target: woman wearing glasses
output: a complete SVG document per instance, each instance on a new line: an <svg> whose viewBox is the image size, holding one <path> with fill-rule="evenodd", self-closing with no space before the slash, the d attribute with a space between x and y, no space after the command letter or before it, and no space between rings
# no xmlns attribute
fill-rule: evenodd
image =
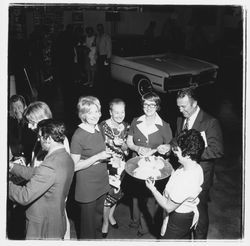
<svg viewBox="0 0 250 246"><path fill-rule="evenodd" d="M160 109L160 103L161 101L159 96L153 92L149 92L142 96L142 105L144 114L140 117L136 118L132 121L127 140L128 147L133 151L133 157L137 156L141 156L150 155L150 153L157 152L160 154L165 155L170 151L168 143L172 140L172 132L169 124L162 120L158 113L157 113ZM153 224L154 210L155 201L150 193L145 187L144 183L140 183L137 180L133 188L128 190L133 190L132 194L133 200L133 219L129 227L138 228L138 238L149 232L150 229L153 228ZM135 180L131 178L130 182L131 186L135 181ZM152 208L148 207L152 204Z"/></svg>

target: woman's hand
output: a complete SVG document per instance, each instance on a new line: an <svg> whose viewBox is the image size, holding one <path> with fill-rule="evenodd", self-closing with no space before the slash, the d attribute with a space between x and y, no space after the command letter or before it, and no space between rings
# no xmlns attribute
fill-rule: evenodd
<svg viewBox="0 0 250 246"><path fill-rule="evenodd" d="M105 150L106 151L103 151L97 154L98 156L98 160L104 160L112 157L112 153Z"/></svg>
<svg viewBox="0 0 250 246"><path fill-rule="evenodd" d="M148 189L152 191L156 189L155 186L155 180L154 179L150 177L151 178L146 179L145 182L146 185Z"/></svg>
<svg viewBox="0 0 250 246"><path fill-rule="evenodd" d="M151 150L151 148L143 147L139 147L138 150L138 152L137 152L139 156L143 156L147 155L147 152L148 154Z"/></svg>
<svg viewBox="0 0 250 246"><path fill-rule="evenodd" d="M116 146L122 146L124 142L123 139L119 138L114 138L114 140L113 141Z"/></svg>
<svg viewBox="0 0 250 246"><path fill-rule="evenodd" d="M171 148L170 144L161 144L163 145L159 145L157 148L157 151L162 155L164 155L169 152Z"/></svg>

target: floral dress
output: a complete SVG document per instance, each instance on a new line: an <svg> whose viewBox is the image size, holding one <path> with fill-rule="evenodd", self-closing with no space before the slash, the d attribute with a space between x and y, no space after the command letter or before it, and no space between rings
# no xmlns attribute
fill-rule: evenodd
<svg viewBox="0 0 250 246"><path fill-rule="evenodd" d="M128 154L128 148L126 142L127 137L129 128L128 124L124 122L121 123L118 128L114 128L111 123L110 119L107 120L100 123L100 128L103 134L105 140L106 148L108 151L112 152L112 157L109 162L108 165L109 177L109 181L111 188L109 192L105 201L104 206L111 207L123 196L123 192L120 189L121 182L124 175L125 161L124 163L125 158Z"/></svg>

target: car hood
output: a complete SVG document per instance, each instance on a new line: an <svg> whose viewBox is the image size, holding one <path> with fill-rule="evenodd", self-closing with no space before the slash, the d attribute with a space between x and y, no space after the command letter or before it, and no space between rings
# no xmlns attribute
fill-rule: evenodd
<svg viewBox="0 0 250 246"><path fill-rule="evenodd" d="M216 65L197 59L189 57L173 54L162 54L158 55L135 57L126 58L128 59L139 64L155 68L156 69L160 70L169 74L170 75L176 75L185 73L194 74L199 73L205 70L213 68L217 69L218 67Z"/></svg>

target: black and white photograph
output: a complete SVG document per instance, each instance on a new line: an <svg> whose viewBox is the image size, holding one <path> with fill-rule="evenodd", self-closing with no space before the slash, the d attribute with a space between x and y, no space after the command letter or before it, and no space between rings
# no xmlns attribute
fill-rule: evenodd
<svg viewBox="0 0 250 246"><path fill-rule="evenodd" d="M226 242L234 244L245 243L247 238L246 221L247 209L245 192L247 188L246 164L246 108L247 6L245 2L218 3L205 1L201 3L149 2L55 2L22 2L8 1L3 8L8 21L4 23L6 36L1 37L6 44L1 71L3 77L1 93L4 126L1 132L4 159L2 163L4 180L1 192L4 216L1 222L4 228L3 239L8 242L32 240L47 240L73 242L77 241L103 243L195 243Z"/></svg>

